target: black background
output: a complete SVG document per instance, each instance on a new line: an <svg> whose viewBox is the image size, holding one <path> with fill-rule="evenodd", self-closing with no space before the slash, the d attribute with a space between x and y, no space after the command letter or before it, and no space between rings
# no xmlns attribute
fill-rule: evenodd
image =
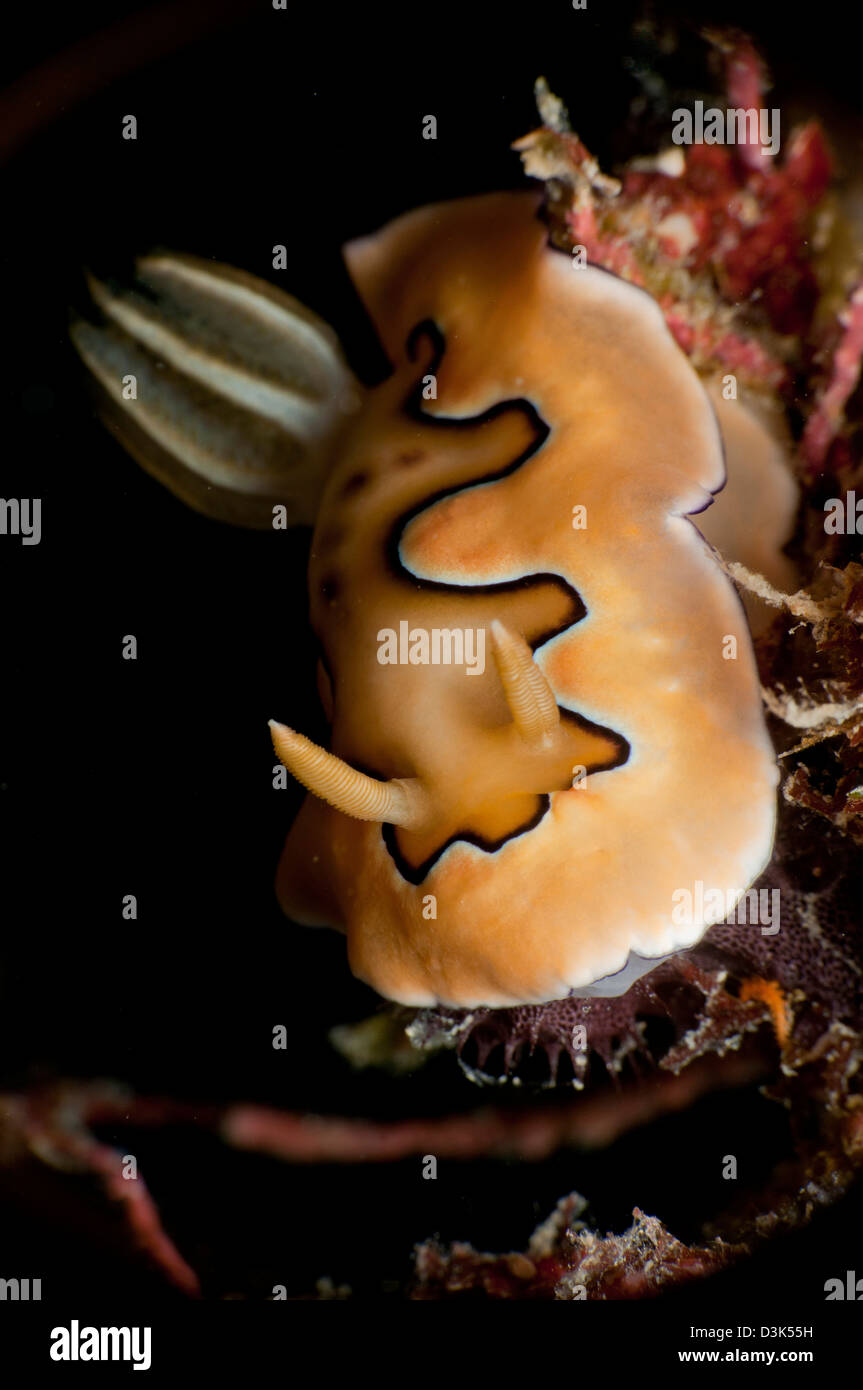
<svg viewBox="0 0 863 1390"><path fill-rule="evenodd" d="M12 91L17 110L44 123L2 167L3 495L43 498L42 544L2 540L4 688L12 703L4 732L2 794L7 820L0 986L0 1066L6 1091L66 1076L115 1078L143 1093L388 1117L472 1109L485 1100L446 1055L408 1081L352 1072L326 1042L330 1026L374 1012L379 1000L349 975L340 936L294 928L282 918L272 892L275 864L300 792L274 792L267 718L274 716L321 738L304 584L305 534L241 532L192 514L138 469L97 421L66 335L68 306L79 297L81 264L119 266L155 243L234 263L293 292L336 326L360 375L379 376L383 366L338 256L339 244L422 202L524 183L510 142L537 124L531 86L541 72L569 105L576 130L605 161L651 138L647 123L625 125L641 48L630 27L638 7L592 0L584 13L557 2L318 6L293 3L285 13L260 4L176 7L177 27L201 32L180 44L159 14L110 49L127 70L82 84L97 48L86 44L75 61ZM423 1182L418 1159L387 1166L293 1168L230 1153L204 1133L105 1134L136 1154L169 1229L213 1296L265 1297L276 1282L302 1295L324 1274L369 1299L398 1294L414 1242L434 1234L496 1250L520 1247L561 1195L576 1188L589 1196L600 1228L623 1230L636 1203L686 1239L728 1197L717 1155L736 1153L746 1182L766 1174L785 1141L785 1113L752 1094L718 1095L594 1155L560 1154L540 1165L442 1162L438 1182ZM95 1217L58 1175L53 1189L2 1194L3 1269L43 1277L44 1299L114 1289L154 1299L175 1297L141 1260L131 1266ZM698 21L734 20L759 36L777 82L770 104L854 102L860 30L849 9L745 5L699 10ZM743 1267L684 1296L706 1311L754 1317L769 1299L820 1305L824 1280L856 1266L862 1202L852 1198L791 1242L779 1242ZM12 80L123 15L116 5L44 6L13 19L5 35L4 75ZM141 33L164 33L162 56L148 59ZM273 244L288 245L289 271L272 271ZM121 920L121 898L137 894L138 922ZM138 661L120 659L124 634L137 635ZM138 117L138 141L121 140L122 116ZM424 114L438 116L437 142L420 138ZM272 1027L288 1026L288 1051L272 1050ZM521 1105L525 1095L499 1093L494 1102Z"/></svg>

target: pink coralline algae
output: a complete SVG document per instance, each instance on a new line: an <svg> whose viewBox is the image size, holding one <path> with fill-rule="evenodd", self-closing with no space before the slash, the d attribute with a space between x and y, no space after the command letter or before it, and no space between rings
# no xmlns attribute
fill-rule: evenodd
<svg viewBox="0 0 863 1390"><path fill-rule="evenodd" d="M416 1280L412 1297L424 1301L480 1291L492 1299L579 1301L587 1299L622 1300L654 1296L670 1288L703 1278L728 1266L740 1251L717 1240L708 1245L688 1247L673 1237L659 1220L634 1208L632 1226L622 1234L601 1236L588 1229L580 1217L587 1203L575 1192L559 1201L553 1214L534 1231L526 1251L497 1255L479 1252L466 1243L455 1243L448 1248L429 1240L416 1249Z"/></svg>
<svg viewBox="0 0 863 1390"><path fill-rule="evenodd" d="M820 126L813 121L794 131L781 162L768 162L749 144L677 146L653 160L632 160L618 181L600 174L593 158L541 84L540 109L553 121L515 143L530 174L548 180L552 239L565 249L584 246L587 259L649 290L657 300L679 345L701 370L713 367L740 374L742 380L776 389L789 385L793 341L810 330L819 293L811 249L813 214L831 183L832 161ZM729 106L745 91L747 106L764 106L760 63L745 39L728 47Z"/></svg>

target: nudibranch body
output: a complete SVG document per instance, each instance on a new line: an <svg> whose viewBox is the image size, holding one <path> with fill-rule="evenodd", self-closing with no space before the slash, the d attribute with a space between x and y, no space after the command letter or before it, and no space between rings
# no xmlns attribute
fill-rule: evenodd
<svg viewBox="0 0 863 1390"><path fill-rule="evenodd" d="M332 727L330 753L281 724L272 724L276 752L309 791L282 855L277 886L283 908L295 921L344 929L353 971L386 997L406 1004L503 1007L592 994L620 994L659 960L694 943L730 910L766 864L772 847L777 779L744 611L698 523L728 558L752 562L778 580L794 493L771 430L739 403L710 397L646 291L550 248L534 194L499 194L423 208L346 249L347 264L394 368L385 383L365 393L354 380L331 329L293 298L233 268L161 252L139 261L137 286L125 290L90 281L100 320L78 319L72 337L103 392L108 418L144 466L186 501L211 516L257 526L316 520L309 573L312 622L321 644L320 690ZM725 478L722 434L745 488L710 507ZM768 502L748 516L754 483Z"/></svg>
<svg viewBox="0 0 863 1390"><path fill-rule="evenodd" d="M739 600L692 520L725 481L721 437L708 397L647 293L548 248L532 195L494 195L419 210L345 251L349 267L395 370L372 392L341 445L321 503L310 565L311 615L323 652L325 696L332 713L332 758L281 725L274 726L275 749L311 791L288 838L277 881L281 903L291 918L345 929L353 971L385 996L409 1005L502 1006L597 992L621 992L657 959L693 944L727 907L680 915L674 906L688 889L700 902L732 904L765 867L773 840L777 771L764 723L749 634ZM423 659L433 634L469 634L495 658L480 668ZM380 663L381 635L406 629L401 663Z"/></svg>

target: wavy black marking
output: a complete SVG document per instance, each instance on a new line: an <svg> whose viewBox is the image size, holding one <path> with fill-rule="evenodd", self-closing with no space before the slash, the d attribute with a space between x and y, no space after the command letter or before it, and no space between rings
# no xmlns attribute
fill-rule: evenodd
<svg viewBox="0 0 863 1390"><path fill-rule="evenodd" d="M550 584L560 589L570 601L572 617L557 626L541 633L530 644L533 651L584 619L588 611L579 593L558 574L541 572L491 584L462 584L426 579L411 572L402 562L400 551L402 536L409 522L445 498L508 477L539 452L552 432L533 404L522 397L496 403L477 416L461 418L429 414L423 408L423 382L420 376L403 401L402 411L421 426L450 430L474 429L515 410L525 415L533 428L534 438L530 445L504 467L433 493L395 519L385 544L385 560L394 578L415 588L450 593L465 598L504 594ZM395 826L382 826L383 840L400 873L408 882L419 884L450 845L459 841L472 844L485 852L494 853L508 841L537 827L550 807L550 795L538 795L536 812L510 833L491 842L466 829L456 832L419 866L410 865L398 848ZM586 731L603 736L618 746L614 758L590 768L591 773L614 769L627 761L631 747L625 737L560 705L561 717ZM445 336L433 319L425 319L414 327L406 342L408 359L415 362L420 341L425 338L432 343L433 354L425 372L437 373L446 349Z"/></svg>

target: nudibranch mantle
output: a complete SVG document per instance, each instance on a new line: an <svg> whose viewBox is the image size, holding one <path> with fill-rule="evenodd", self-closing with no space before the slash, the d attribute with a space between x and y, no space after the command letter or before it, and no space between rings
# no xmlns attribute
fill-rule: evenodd
<svg viewBox="0 0 863 1390"><path fill-rule="evenodd" d="M347 264L394 367L343 435L322 499L310 560L311 618L321 643L334 755L368 776L345 793L351 772L278 725L275 746L293 772L335 803L308 796L288 837L276 884L283 908L296 922L334 925L347 932L351 969L381 994L403 1004L500 1007L616 988L620 992L655 960L694 944L726 911L674 912L682 891L700 902L736 900L766 866L773 840L778 773L765 726L750 638L740 601L690 517L705 509L725 480L721 439L708 396L648 294L593 266L579 268L548 246L533 194L499 194L424 208L345 248ZM405 622L415 630L483 631L490 659L471 679L463 665L380 664L378 635ZM421 388L434 376L437 396Z"/></svg>

